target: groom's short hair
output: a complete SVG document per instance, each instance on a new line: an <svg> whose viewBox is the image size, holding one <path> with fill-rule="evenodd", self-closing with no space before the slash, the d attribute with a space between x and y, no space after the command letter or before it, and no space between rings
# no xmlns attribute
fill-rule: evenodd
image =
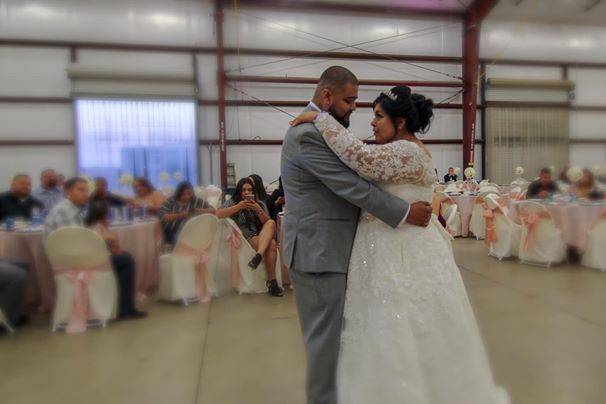
<svg viewBox="0 0 606 404"><path fill-rule="evenodd" d="M356 76L349 70L344 67L340 66L331 66L324 71L321 76L318 85L318 89L322 89L327 87L332 90L339 88L341 88L347 84L351 84L358 85L358 80Z"/></svg>

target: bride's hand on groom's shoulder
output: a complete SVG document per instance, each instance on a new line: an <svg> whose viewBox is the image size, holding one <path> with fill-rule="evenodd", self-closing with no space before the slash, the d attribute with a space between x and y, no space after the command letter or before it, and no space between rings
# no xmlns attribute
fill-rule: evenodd
<svg viewBox="0 0 606 404"><path fill-rule="evenodd" d="M297 126L304 123L311 123L315 120L319 113L315 111L307 111L309 112L304 112L302 113L291 121L288 123L292 126Z"/></svg>

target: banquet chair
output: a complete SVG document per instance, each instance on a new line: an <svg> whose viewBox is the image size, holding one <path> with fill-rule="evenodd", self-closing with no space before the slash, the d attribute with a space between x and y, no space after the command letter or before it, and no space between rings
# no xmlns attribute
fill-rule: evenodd
<svg viewBox="0 0 606 404"><path fill-rule="evenodd" d="M118 300L117 283L110 261L110 256L105 241L96 233L91 230L77 226L67 226L54 231L48 237L45 242L45 251L55 274L54 278L57 289L57 296L52 318L52 332L56 331L66 325L65 329L68 333L85 331L88 325L98 325L104 328L109 320L116 317Z"/></svg>
<svg viewBox="0 0 606 404"><path fill-rule="evenodd" d="M462 233L462 225L460 212L458 211L458 207L449 195L443 192L440 195L440 211L443 217L446 222L446 230L454 237L460 237Z"/></svg>
<svg viewBox="0 0 606 404"><path fill-rule="evenodd" d="M161 299L169 301L180 301L186 306L192 302L205 303L218 294L214 279L218 247L218 241L220 236L218 219L215 215L203 214L192 218L187 221L179 233L175 247L171 253L160 256L159 260L160 274L159 295Z"/></svg>
<svg viewBox="0 0 606 404"><path fill-rule="evenodd" d="M483 179L485 180L480 181L479 186L481 187L488 186L489 182L489 180L487 179Z"/></svg>
<svg viewBox="0 0 606 404"><path fill-rule="evenodd" d="M484 200L487 195L493 194L499 196L499 191L492 188L482 190L476 199L472 212L469 228L478 241L486 238L486 224L484 216L485 207L484 206Z"/></svg>
<svg viewBox="0 0 606 404"><path fill-rule="evenodd" d="M2 308L0 308L0 326L4 326L7 331L11 334L15 333L14 332L14 330L8 321L3 311L2 312Z"/></svg>
<svg viewBox="0 0 606 404"><path fill-rule="evenodd" d="M221 199L223 194L222 189L214 185L210 185L205 188L205 199L214 209L218 209L221 204Z"/></svg>
<svg viewBox="0 0 606 404"><path fill-rule="evenodd" d="M215 209L217 209L220 207L222 195L223 195L222 190L218 187L214 185L210 185L206 187L199 186L195 187L194 192L197 197L206 201L209 205Z"/></svg>
<svg viewBox="0 0 606 404"><path fill-rule="evenodd" d="M518 214L522 223L521 239L519 251L519 258L524 263L543 265L549 267L553 264L563 261L566 255L566 248L562 238L561 232L557 227L552 217L545 207L539 203L532 201L522 201L518 207Z"/></svg>
<svg viewBox="0 0 606 404"><path fill-rule="evenodd" d="M485 197L486 208L485 212L486 232L486 242L489 247L489 255L500 259L518 256L521 234L521 225L514 223L508 216L505 207L500 204L497 198L494 194L490 194Z"/></svg>
<svg viewBox="0 0 606 404"><path fill-rule="evenodd" d="M515 187L512 187L509 193L511 201L519 201L524 199L525 195L525 194L521 187L517 186L513 186Z"/></svg>
<svg viewBox="0 0 606 404"><path fill-rule="evenodd" d="M221 239L227 241L226 246L230 256L228 269L232 286L239 294L250 294L267 293L267 288L266 284L267 278L267 271L263 261L255 271L248 267L248 263L256 253L256 252L246 239L237 225L232 219L227 218L223 220L224 237ZM282 286L281 271L279 251L278 250L276 262L276 279L281 288Z"/></svg>
<svg viewBox="0 0 606 404"><path fill-rule="evenodd" d="M479 192L480 194L485 193L494 193L499 194L500 192L499 188L493 186L488 185L480 187Z"/></svg>
<svg viewBox="0 0 606 404"><path fill-rule="evenodd" d="M582 258L582 265L592 268L600 269L602 271L606 271L606 214L605 212L597 222L594 228L589 232L588 239L588 247Z"/></svg>

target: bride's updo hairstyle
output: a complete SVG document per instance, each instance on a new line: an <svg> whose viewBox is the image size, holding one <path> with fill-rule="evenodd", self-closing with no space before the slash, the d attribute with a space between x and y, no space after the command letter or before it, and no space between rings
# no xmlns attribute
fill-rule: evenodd
<svg viewBox="0 0 606 404"><path fill-rule="evenodd" d="M378 103L396 126L397 118L404 118L406 125L406 130L413 135L417 133L426 134L430 127L433 114L433 108L434 104L432 99L427 99L424 95L413 93L408 86L397 86L386 92L382 92L373 103L373 109Z"/></svg>

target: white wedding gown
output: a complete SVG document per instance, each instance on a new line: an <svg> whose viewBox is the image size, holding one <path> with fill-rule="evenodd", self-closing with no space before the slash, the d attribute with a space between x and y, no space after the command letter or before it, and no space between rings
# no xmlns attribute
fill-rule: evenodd
<svg viewBox="0 0 606 404"><path fill-rule="evenodd" d="M454 260L449 237L435 217L426 229L406 224L394 229L364 212L360 220L350 261L338 375L339 404L503 404L509 402L506 392L495 385L479 331L459 270ZM410 202L432 200L435 173L431 158L422 147L413 142L399 141L384 145L365 145L329 115L321 114L315 123L329 146L345 164L363 176L377 182L389 192Z"/></svg>

